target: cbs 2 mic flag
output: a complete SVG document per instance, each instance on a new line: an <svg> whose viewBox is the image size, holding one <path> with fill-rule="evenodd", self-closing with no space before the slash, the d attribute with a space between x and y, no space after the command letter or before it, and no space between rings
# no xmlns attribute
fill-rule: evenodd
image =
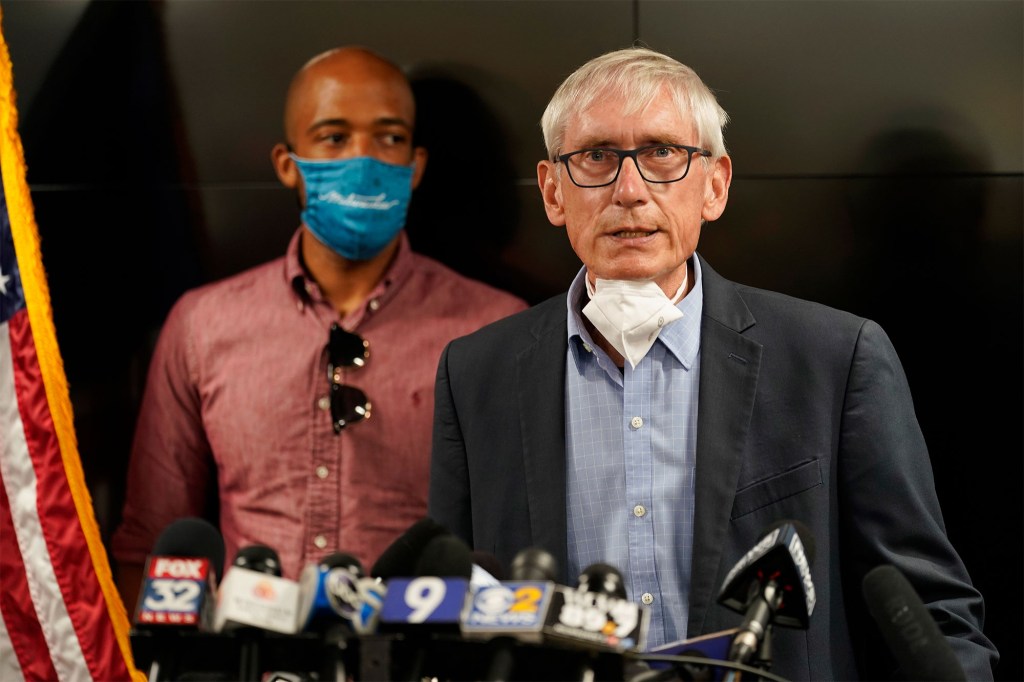
<svg viewBox="0 0 1024 682"><path fill-rule="evenodd" d="M114 585L79 458L68 389L55 332L20 138L11 63L6 41L0 31L0 299L0 680L144 680L133 664L127 614Z"/></svg>

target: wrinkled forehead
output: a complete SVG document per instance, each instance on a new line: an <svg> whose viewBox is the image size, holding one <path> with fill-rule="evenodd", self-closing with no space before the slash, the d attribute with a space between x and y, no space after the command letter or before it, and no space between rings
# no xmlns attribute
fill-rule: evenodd
<svg viewBox="0 0 1024 682"><path fill-rule="evenodd" d="M669 88L664 86L651 92L636 93L609 85L586 100L581 102L567 118L564 138L565 144L571 146L614 145L624 138L683 143L693 140L696 128L693 118L685 101Z"/></svg>

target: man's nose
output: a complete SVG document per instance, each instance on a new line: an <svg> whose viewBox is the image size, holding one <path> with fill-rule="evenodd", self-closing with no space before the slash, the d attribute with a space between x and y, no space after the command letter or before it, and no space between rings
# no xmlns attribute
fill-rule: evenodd
<svg viewBox="0 0 1024 682"><path fill-rule="evenodd" d="M630 205L645 201L649 195L649 189L640 172L635 157L624 158L614 185L614 197L616 202L625 205Z"/></svg>

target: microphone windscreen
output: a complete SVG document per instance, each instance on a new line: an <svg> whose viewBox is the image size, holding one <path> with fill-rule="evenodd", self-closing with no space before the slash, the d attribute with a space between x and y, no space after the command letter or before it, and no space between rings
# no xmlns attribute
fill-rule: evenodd
<svg viewBox="0 0 1024 682"><path fill-rule="evenodd" d="M463 541L453 535L449 534L436 537L427 544L416 564L415 576L435 576L471 578L473 562L471 550Z"/></svg>
<svg viewBox="0 0 1024 682"><path fill-rule="evenodd" d="M510 566L511 580L527 580L554 581L558 574L558 562L551 553L539 547L527 547L516 554Z"/></svg>
<svg viewBox="0 0 1024 682"><path fill-rule="evenodd" d="M199 517L183 517L172 522L165 527L157 539L152 552L153 556L174 556L207 558L216 572L217 579L221 579L224 574L225 546L221 533L209 522Z"/></svg>
<svg viewBox="0 0 1024 682"><path fill-rule="evenodd" d="M233 565L255 572L281 577L282 573L279 557L276 551L268 546L260 544L252 544L240 549L234 558Z"/></svg>
<svg viewBox="0 0 1024 682"><path fill-rule="evenodd" d="M409 576L415 575L416 562L429 542L434 538L451 533L447 528L430 518L425 517L412 525L395 540L380 556L371 568L371 575L378 578L389 579L394 577Z"/></svg>
<svg viewBox="0 0 1024 682"><path fill-rule="evenodd" d="M579 588L587 592L609 595L623 600L627 599L627 593L621 572L615 567L603 562L596 562L586 567L579 577Z"/></svg>
<svg viewBox="0 0 1024 682"><path fill-rule="evenodd" d="M346 552L337 551L323 557L318 563L319 567L325 570L336 568L346 568L359 578L364 575L363 567L358 558L353 555Z"/></svg>
<svg viewBox="0 0 1024 682"><path fill-rule="evenodd" d="M902 573L892 565L881 565L871 570L862 581L862 590L869 612L878 625L890 650L902 668L906 679L912 681L964 681L966 677L949 644L913 587Z"/></svg>

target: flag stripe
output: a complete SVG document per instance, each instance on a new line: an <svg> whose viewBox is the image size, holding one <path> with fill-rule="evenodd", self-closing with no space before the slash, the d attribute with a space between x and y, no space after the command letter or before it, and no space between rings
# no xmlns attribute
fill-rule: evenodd
<svg viewBox="0 0 1024 682"><path fill-rule="evenodd" d="M17 443L25 443L14 393L13 363L7 322L0 326L0 423L4 437L0 441L0 476L4 484L0 488L0 622L3 626L4 655L0 656L0 679L57 679L57 674L48 656L39 656L36 652L47 651L47 644L29 592L28 579L11 512L7 486L17 479L16 473L8 470L17 459L12 455ZM16 324L26 319L25 311L19 311L10 322ZM6 621L12 622L12 627L7 628Z"/></svg>
<svg viewBox="0 0 1024 682"><path fill-rule="evenodd" d="M28 577L28 585L53 663L60 680L89 679L89 669L68 608L83 600L94 600L90 571L80 570L88 564L70 557L66 564L60 556L64 542L72 549L76 539L68 536L77 525L77 513L62 469L59 448L53 428L39 367L36 361L31 327L26 323L28 319L21 310L10 321L9 335L13 388L18 401L15 416L20 413L21 433L13 422L7 432L13 436L5 446L4 482L10 501L11 516ZM76 584L69 591L68 579L74 579ZM79 575L71 577L69 570Z"/></svg>
<svg viewBox="0 0 1024 682"><path fill-rule="evenodd" d="M14 678L66 681L145 679L132 663L127 614L115 588L79 458L67 382L53 324L49 298L17 124L11 65L6 43L0 33L0 171L6 212L0 226L0 275L25 298L8 294L0 312L7 318L0 341L0 467L4 492L0 500L0 549L4 550L0 576L2 620L0 651L13 651L20 667ZM0 673L6 674L15 664L0 663Z"/></svg>

